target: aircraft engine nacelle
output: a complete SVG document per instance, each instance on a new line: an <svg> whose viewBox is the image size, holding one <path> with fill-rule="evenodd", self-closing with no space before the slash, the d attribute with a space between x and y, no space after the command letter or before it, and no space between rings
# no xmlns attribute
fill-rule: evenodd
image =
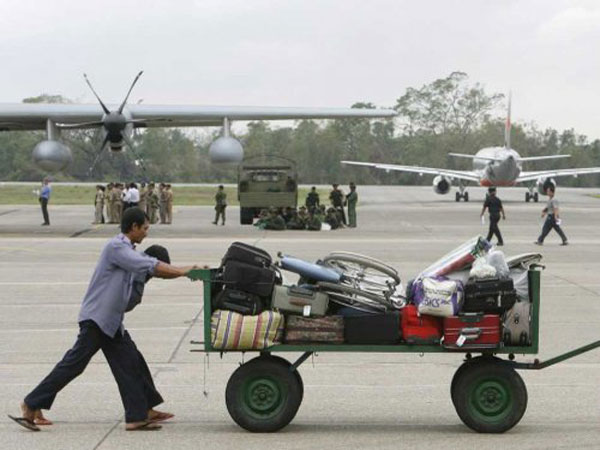
<svg viewBox="0 0 600 450"><path fill-rule="evenodd" d="M446 194L450 191L451 185L451 183L449 179L443 176L439 175L434 178L433 182L433 186L434 190L437 194Z"/></svg>
<svg viewBox="0 0 600 450"><path fill-rule="evenodd" d="M244 152L241 143L236 139L229 136L221 136L210 144L209 153L210 159L212 163L238 163L242 161Z"/></svg>
<svg viewBox="0 0 600 450"><path fill-rule="evenodd" d="M554 179L550 178L539 178L536 183L536 187L538 192L542 195L546 195L546 192L547 188L551 186L556 187L556 183Z"/></svg>
<svg viewBox="0 0 600 450"><path fill-rule="evenodd" d="M46 171L51 172L56 172L62 170L72 162L72 154L70 149L60 142L52 140L45 140L38 143L34 148L32 155L34 163Z"/></svg>

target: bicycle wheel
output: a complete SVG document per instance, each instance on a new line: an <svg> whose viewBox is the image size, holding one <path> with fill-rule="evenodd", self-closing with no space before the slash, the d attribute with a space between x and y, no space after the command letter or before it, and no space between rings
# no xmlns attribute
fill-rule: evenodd
<svg viewBox="0 0 600 450"><path fill-rule="evenodd" d="M378 294L383 293L388 297L394 294L396 290L396 286L400 285L400 278L396 270L384 263L368 256L344 252L334 252L324 258L324 263L328 266L342 272L342 278L341 283L362 290Z"/></svg>
<svg viewBox="0 0 600 450"><path fill-rule="evenodd" d="M320 282L317 285L321 291L326 292L329 296L331 301L344 306L349 306L358 309L364 308L368 312L373 312L373 310L384 311L392 307L392 304L386 296L382 294L377 294L352 287L347 285L334 283Z"/></svg>

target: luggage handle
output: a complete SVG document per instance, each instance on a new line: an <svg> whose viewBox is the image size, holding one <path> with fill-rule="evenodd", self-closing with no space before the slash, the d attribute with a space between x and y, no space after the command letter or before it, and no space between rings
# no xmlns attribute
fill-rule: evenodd
<svg viewBox="0 0 600 450"><path fill-rule="evenodd" d="M470 328L463 328L456 342L456 346L460 347L467 341L472 340L476 340L481 336L482 332L481 328L477 327Z"/></svg>
<svg viewBox="0 0 600 450"><path fill-rule="evenodd" d="M290 299L289 302L291 305L298 306L307 306L311 304L309 301L307 301L300 299Z"/></svg>
<svg viewBox="0 0 600 450"><path fill-rule="evenodd" d="M460 313L458 317L463 323L476 323L481 321L484 317L484 313L480 312L463 312L465 313Z"/></svg>

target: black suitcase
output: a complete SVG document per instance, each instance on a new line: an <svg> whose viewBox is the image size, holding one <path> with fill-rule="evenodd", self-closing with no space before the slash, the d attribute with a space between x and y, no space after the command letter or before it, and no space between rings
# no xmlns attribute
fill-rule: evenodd
<svg viewBox="0 0 600 450"><path fill-rule="evenodd" d="M276 280L276 271L272 268L259 267L241 262L229 260L223 270L223 282L226 288L242 291L264 297L270 297Z"/></svg>
<svg viewBox="0 0 600 450"><path fill-rule="evenodd" d="M517 295L512 278L488 278L486 279L473 279L468 281L465 285L465 297L462 311L467 312L480 312L496 314L502 314L513 307L517 299Z"/></svg>
<svg viewBox="0 0 600 450"><path fill-rule="evenodd" d="M216 295L213 301L213 310L230 310L245 315L259 315L264 309L264 301L258 295L232 289L224 289Z"/></svg>
<svg viewBox="0 0 600 450"><path fill-rule="evenodd" d="M401 338L401 334L400 315L398 311L394 311L381 314L363 314L359 315L353 314L344 316L344 339L347 344L372 344L376 345L397 344Z"/></svg>
<svg viewBox="0 0 600 450"><path fill-rule="evenodd" d="M230 261L236 261L241 262L259 267L268 267L272 265L272 258L267 252L259 248L240 242L233 242L230 246L224 256L221 265L224 266Z"/></svg>

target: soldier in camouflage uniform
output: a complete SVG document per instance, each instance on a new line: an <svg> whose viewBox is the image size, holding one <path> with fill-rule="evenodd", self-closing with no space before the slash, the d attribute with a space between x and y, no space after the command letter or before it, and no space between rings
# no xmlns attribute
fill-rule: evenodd
<svg viewBox="0 0 600 450"><path fill-rule="evenodd" d="M215 219L212 223L216 226L218 222L220 216L222 220L222 225L225 225L225 212L227 204L227 195L225 191L223 185L219 185L217 191L215 195L215 212L216 210Z"/></svg>
<svg viewBox="0 0 600 450"><path fill-rule="evenodd" d="M286 225L287 229L294 230L304 230L306 226L304 220L300 217L298 212L294 210L292 210L290 219L289 220Z"/></svg>
<svg viewBox="0 0 600 450"><path fill-rule="evenodd" d="M154 183L150 183L148 186L147 207L147 212L149 219L150 223L153 224L157 223L159 216L159 198L157 192L156 192Z"/></svg>
<svg viewBox="0 0 600 450"><path fill-rule="evenodd" d="M308 193L305 201L305 205L309 212L314 212L315 209L320 206L320 202L319 195L316 190L315 186L314 185L309 193Z"/></svg>
<svg viewBox="0 0 600 450"><path fill-rule="evenodd" d="M358 197L356 190L356 185L351 181L349 185L350 191L346 196L346 202L348 209L348 217L349 227L354 228L357 226L356 212L356 208Z"/></svg>
<svg viewBox="0 0 600 450"><path fill-rule="evenodd" d="M322 220L320 218L318 211L313 212L315 213L308 212L308 220L306 224L306 229L312 231L320 231L321 229Z"/></svg>
<svg viewBox="0 0 600 450"><path fill-rule="evenodd" d="M167 225L172 223L173 213L173 193L172 188L170 184L167 184L164 193L165 191L165 215Z"/></svg>
<svg viewBox="0 0 600 450"><path fill-rule="evenodd" d="M332 230L338 229L342 226L340 221L338 217L337 211L332 207L330 207L327 211L326 217L325 218L325 222L329 224Z"/></svg>
<svg viewBox="0 0 600 450"><path fill-rule="evenodd" d="M105 197L106 213L107 223L114 223L113 214L112 197L113 183L111 182L106 186Z"/></svg>
<svg viewBox="0 0 600 450"><path fill-rule="evenodd" d="M95 206L95 218L93 224L99 224L104 223L104 218L103 214L104 206L104 202L105 198L104 193L105 188L101 184L96 186L97 189L94 202Z"/></svg>
<svg viewBox="0 0 600 450"><path fill-rule="evenodd" d="M147 208L147 203L148 191L146 187L146 183L142 182L140 186L138 207L148 215Z"/></svg>
<svg viewBox="0 0 600 450"><path fill-rule="evenodd" d="M159 207L160 224L165 224L166 222L166 187L165 183L160 183L158 189Z"/></svg>
<svg viewBox="0 0 600 450"><path fill-rule="evenodd" d="M285 221L279 213L278 208L271 208L269 211L269 216L265 223L264 229L271 230L275 230L279 231L281 230L285 230L286 226Z"/></svg>
<svg viewBox="0 0 600 450"><path fill-rule="evenodd" d="M343 191L338 188L339 184L332 184L333 188L329 195L329 198L332 206L340 213L341 219L343 224L346 225L346 220L343 203L344 203L344 195Z"/></svg>

